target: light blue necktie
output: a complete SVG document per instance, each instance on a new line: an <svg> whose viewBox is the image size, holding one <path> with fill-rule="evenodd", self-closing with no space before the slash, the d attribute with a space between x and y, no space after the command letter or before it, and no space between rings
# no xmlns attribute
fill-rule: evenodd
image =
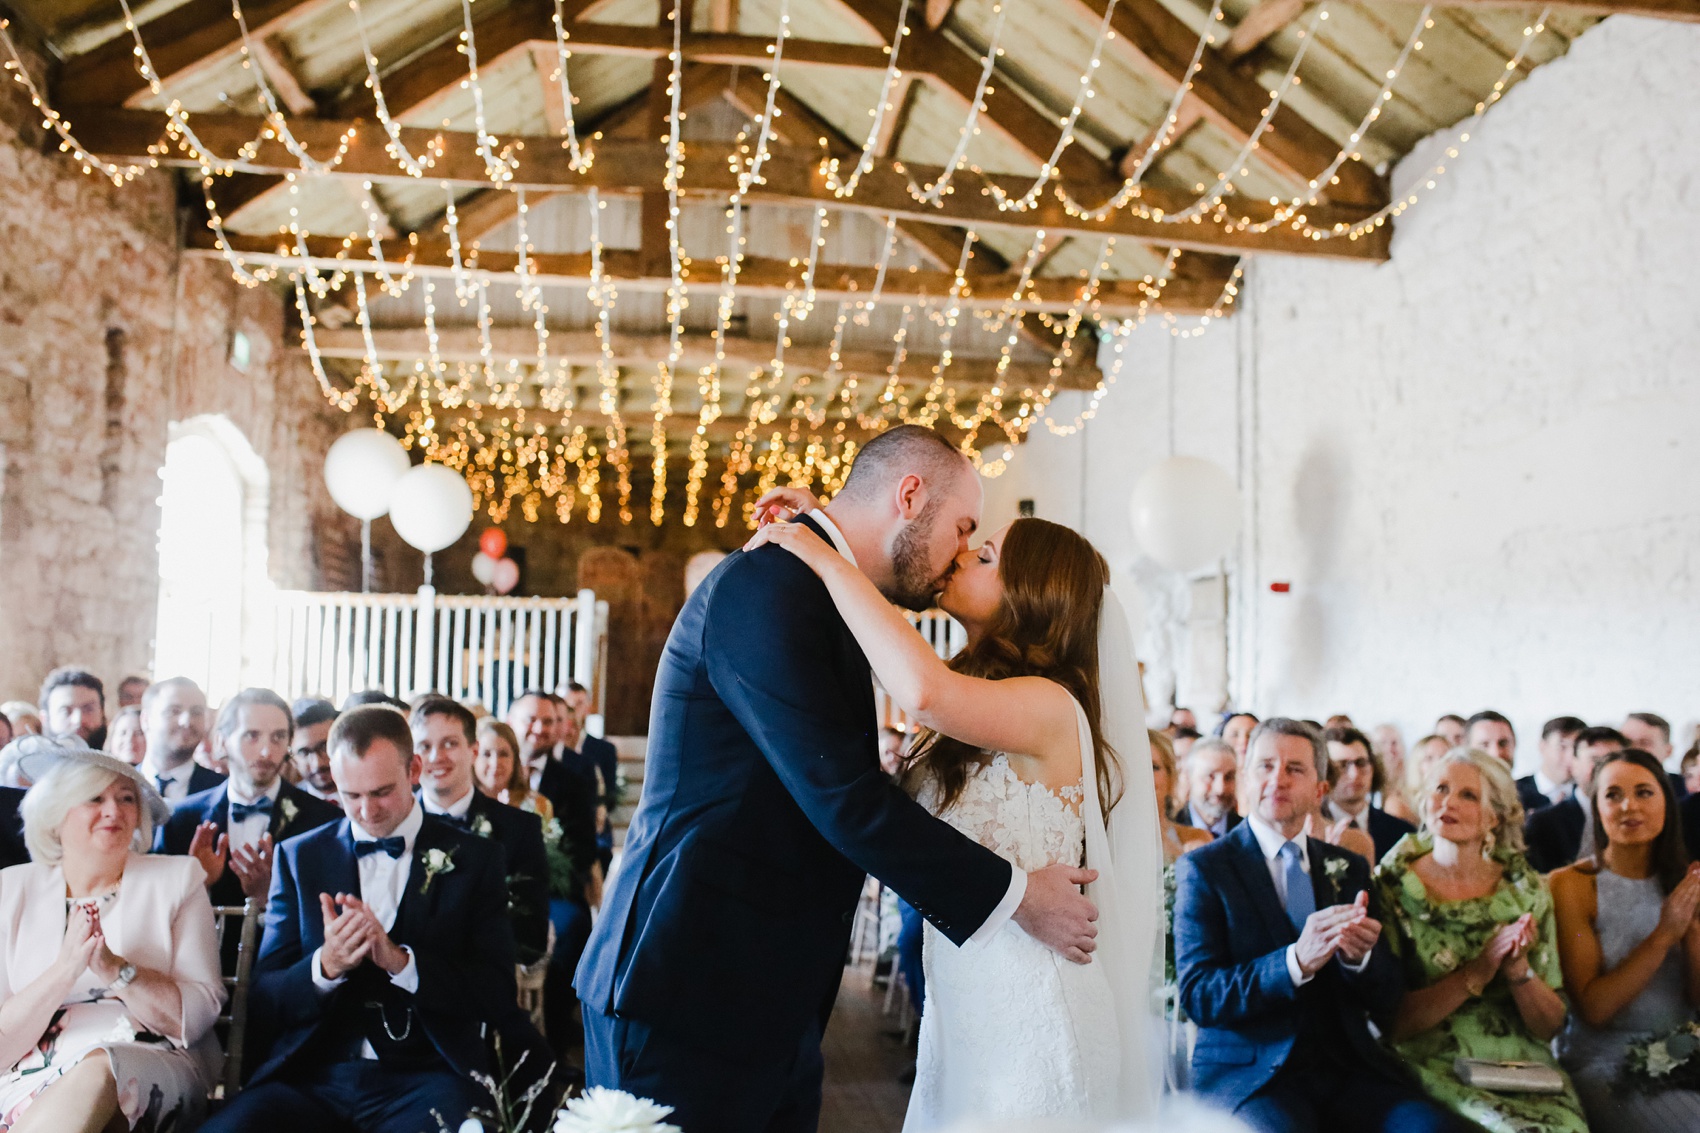
<svg viewBox="0 0 1700 1133"><path fill-rule="evenodd" d="M1296 933L1301 933L1309 916L1316 911L1315 895L1308 876L1302 867L1301 850L1295 842L1285 842L1278 853L1284 860L1286 891L1285 905L1288 918Z"/></svg>

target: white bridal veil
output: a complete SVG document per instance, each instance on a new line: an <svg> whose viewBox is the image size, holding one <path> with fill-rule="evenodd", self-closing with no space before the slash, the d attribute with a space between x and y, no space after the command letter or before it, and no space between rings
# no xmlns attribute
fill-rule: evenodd
<svg viewBox="0 0 1700 1133"><path fill-rule="evenodd" d="M1103 965L1113 994L1121 1045L1120 1091L1115 1115L1122 1119L1147 1119L1156 1113L1162 1092L1160 992L1164 982L1164 935L1163 858L1141 682L1125 612L1112 590L1106 587L1099 620L1099 669L1103 738L1119 759L1121 796L1106 820L1097 785L1096 753L1082 740L1086 865L1100 875L1086 891L1099 910L1097 946L1093 962Z"/></svg>

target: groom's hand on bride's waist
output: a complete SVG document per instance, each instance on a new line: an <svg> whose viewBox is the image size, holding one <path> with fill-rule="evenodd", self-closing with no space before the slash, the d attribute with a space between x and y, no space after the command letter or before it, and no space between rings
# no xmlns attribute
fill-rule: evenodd
<svg viewBox="0 0 1700 1133"><path fill-rule="evenodd" d="M1064 865L1056 865L1029 873L1025 893L1013 917L1014 921L1033 938L1075 963L1088 964L1096 944L1098 910L1079 888L1097 879L1097 871Z"/></svg>

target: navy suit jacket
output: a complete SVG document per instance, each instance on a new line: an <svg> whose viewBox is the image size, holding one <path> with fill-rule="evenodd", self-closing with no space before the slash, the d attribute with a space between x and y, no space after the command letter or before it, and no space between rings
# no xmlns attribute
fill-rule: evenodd
<svg viewBox="0 0 1700 1133"><path fill-rule="evenodd" d="M1530 814L1525 821L1526 858L1537 872L1547 873L1573 863L1582 851L1581 842L1586 822L1586 814L1580 802L1571 797Z"/></svg>
<svg viewBox="0 0 1700 1133"><path fill-rule="evenodd" d="M1366 1027L1366 1014L1386 1030L1404 994L1402 976L1383 935L1362 971L1352 972L1333 959L1302 988L1295 987L1286 967L1286 948L1297 940L1250 824L1242 824L1229 834L1178 858L1174 930L1180 1003L1199 1028L1192 1064L1194 1089L1232 1110L1269 1082L1286 1063L1304 1027L1319 1024L1341 1032L1350 1050L1336 1053L1382 1076L1402 1077ZM1318 909L1354 900L1359 891L1370 890L1371 916L1377 915L1368 864L1359 856L1312 838L1307 840L1311 879ZM1329 877L1330 862L1345 862L1333 867L1338 879Z"/></svg>
<svg viewBox="0 0 1700 1133"><path fill-rule="evenodd" d="M538 816L489 798L475 789L467 812L468 832L488 839L502 850L510 900L510 917L520 961L529 964L542 956L547 949L548 913L548 867L541 820Z"/></svg>
<svg viewBox="0 0 1700 1133"><path fill-rule="evenodd" d="M500 847L427 815L414 845L410 875L390 935L393 942L413 949L419 980L412 1002L415 1018L444 1062L458 1074L491 1073L494 1068L483 1037L486 1022L505 1037L504 1063L511 1069L521 1051L541 1049L541 1039L518 1012L515 976L516 952L509 920L503 857ZM351 825L345 820L282 842L276 857L271 891L251 995L252 1020L259 1043L253 1085L285 1075L288 1070L308 1070L325 1057L330 1035L314 1042L335 998L356 993L350 982L322 995L309 970L324 938L319 894L361 891ZM435 848L452 854L452 867L426 882L424 855ZM528 1059L528 1065L549 1066L550 1057L544 1051Z"/></svg>
<svg viewBox="0 0 1700 1133"><path fill-rule="evenodd" d="M1368 831L1375 848L1376 861L1370 865L1376 865L1401 838L1416 831L1416 826L1371 805L1367 819Z"/></svg>
<svg viewBox="0 0 1700 1133"><path fill-rule="evenodd" d="M1535 778L1532 774L1516 779L1515 783L1519 800L1526 814L1531 814L1555 805L1536 785Z"/></svg>
<svg viewBox="0 0 1700 1133"><path fill-rule="evenodd" d="M573 899L582 900L582 887L589 879L592 865L597 859L595 814L597 803L595 775L583 773L588 766L570 765L551 755L545 763L537 791L549 800L561 829L560 845L573 866L576 881Z"/></svg>
<svg viewBox="0 0 1700 1133"><path fill-rule="evenodd" d="M0 787L0 869L26 863L31 860L23 834L21 806L26 791L18 788Z"/></svg>
<svg viewBox="0 0 1700 1133"><path fill-rule="evenodd" d="M793 1059L813 1028L825 1026L840 981L853 913L867 872L888 883L954 943L966 941L998 907L1011 883L1010 863L931 816L880 771L871 669L818 577L794 556L776 546L731 554L691 595L673 626L656 676L643 795L575 982L586 1009L636 1020L679 1041L751 1063L774 1065Z"/></svg>
<svg viewBox="0 0 1700 1133"><path fill-rule="evenodd" d="M203 822L214 823L220 835L228 834L229 812L228 784L221 780L218 786L188 796L174 804L172 815L156 832L154 852L186 856L196 828ZM342 818L341 810L284 781L271 815L269 829L274 844ZM241 905L246 898L235 870L227 868L208 891L213 905ZM293 809L293 819L285 814Z"/></svg>
<svg viewBox="0 0 1700 1133"><path fill-rule="evenodd" d="M1679 804L1679 808L1684 836L1691 860L1700 860L1700 794L1692 794L1683 798Z"/></svg>

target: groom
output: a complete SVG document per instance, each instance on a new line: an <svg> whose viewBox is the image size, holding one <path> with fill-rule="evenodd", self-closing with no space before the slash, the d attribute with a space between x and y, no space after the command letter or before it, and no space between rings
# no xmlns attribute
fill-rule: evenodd
<svg viewBox="0 0 1700 1133"><path fill-rule="evenodd" d="M1028 875L931 816L883 775L878 760L878 724L869 665L815 574L779 547L733 554L693 593L674 624L656 678L643 795L575 983L583 1002L587 1084L623 1089L673 1107L672 1121L690 1133L812 1133L821 1099L821 1037L838 989L858 895L867 872L890 885L956 945L987 937L1009 920L1071 960L1088 962L1096 913L1078 889L1093 873L1060 865ZM900 425L866 444L833 504L802 519L900 605L921 610L936 596L978 524L982 490L966 458L930 429Z"/></svg>

